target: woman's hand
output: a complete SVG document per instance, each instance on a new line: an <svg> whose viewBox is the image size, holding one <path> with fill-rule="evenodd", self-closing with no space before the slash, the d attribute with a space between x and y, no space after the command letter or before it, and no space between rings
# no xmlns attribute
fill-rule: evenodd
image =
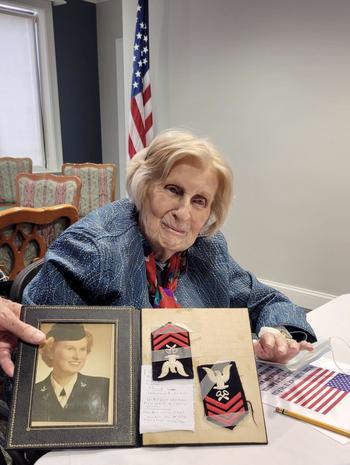
<svg viewBox="0 0 350 465"><path fill-rule="evenodd" d="M304 341L299 343L295 340L286 338L284 335L270 332L265 332L259 339L254 341L254 351L256 356L260 359L284 364L290 360L302 350L312 351L313 347L311 343Z"/></svg>
<svg viewBox="0 0 350 465"><path fill-rule="evenodd" d="M20 315L21 305L17 303L4 299L0 297L0 366L7 375L12 377L14 372L14 365L11 359L11 353L17 343L17 339L19 338L31 344L39 344L45 340L45 334L32 326L25 323L20 320Z"/></svg>

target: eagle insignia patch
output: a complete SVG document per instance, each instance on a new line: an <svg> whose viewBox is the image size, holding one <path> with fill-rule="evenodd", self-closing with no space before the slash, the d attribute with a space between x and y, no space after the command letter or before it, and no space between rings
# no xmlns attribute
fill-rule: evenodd
<svg viewBox="0 0 350 465"><path fill-rule="evenodd" d="M227 361L209 365L204 365L198 366L198 374L200 382L201 393L205 411L206 419L221 426L232 430L249 412L247 403L241 382L236 365L234 361Z"/></svg>
<svg viewBox="0 0 350 465"><path fill-rule="evenodd" d="M153 380L158 381L174 379L189 379L193 378L193 368L189 332L185 329L179 326L169 322L151 333L152 355L152 376Z"/></svg>

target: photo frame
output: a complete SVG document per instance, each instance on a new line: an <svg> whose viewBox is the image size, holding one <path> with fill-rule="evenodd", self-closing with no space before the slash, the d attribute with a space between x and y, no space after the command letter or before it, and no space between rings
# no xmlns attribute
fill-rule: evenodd
<svg viewBox="0 0 350 465"><path fill-rule="evenodd" d="M13 396L7 434L8 448L53 448L136 446L139 442L136 420L137 416L140 351L139 311L129 307L79 307L23 306L21 316L22 320L40 329L47 334L47 342L40 347L21 342L17 354Z"/></svg>

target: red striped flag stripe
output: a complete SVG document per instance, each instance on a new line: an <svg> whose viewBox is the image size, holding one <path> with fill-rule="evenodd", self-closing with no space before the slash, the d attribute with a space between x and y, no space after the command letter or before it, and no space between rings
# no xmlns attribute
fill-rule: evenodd
<svg viewBox="0 0 350 465"><path fill-rule="evenodd" d="M281 397L281 398L285 398L287 397L301 386L308 380L311 379L318 373L323 369L320 368L318 368L304 378L290 389L284 393Z"/></svg>
<svg viewBox="0 0 350 465"><path fill-rule="evenodd" d="M307 390L304 395L297 399L298 404L299 403L305 399L307 399L305 401L300 404L303 406L307 405L310 401L311 400L315 398L324 391L324 380L323 380L321 381L320 381L314 386ZM324 379L328 379L331 374L330 374ZM314 393L309 397L307 396L312 393Z"/></svg>
<svg viewBox="0 0 350 465"><path fill-rule="evenodd" d="M151 90L149 76L149 71L146 72L144 79L144 86L147 81L149 84L145 86L143 92L138 94L134 97L131 98L130 107L129 139L128 144L129 156L131 157L148 145L153 138L153 120L151 102Z"/></svg>
<svg viewBox="0 0 350 465"><path fill-rule="evenodd" d="M300 389L297 390L293 392L291 397L287 396L289 400L293 400L298 403L302 400L308 395L312 392L314 392L317 387L322 386L327 382L330 377L332 377L332 373L328 372L325 370L312 379ZM311 386L310 390L308 388Z"/></svg>
<svg viewBox="0 0 350 465"><path fill-rule="evenodd" d="M348 393L349 392L341 392L337 399L322 412L325 415L335 407Z"/></svg>

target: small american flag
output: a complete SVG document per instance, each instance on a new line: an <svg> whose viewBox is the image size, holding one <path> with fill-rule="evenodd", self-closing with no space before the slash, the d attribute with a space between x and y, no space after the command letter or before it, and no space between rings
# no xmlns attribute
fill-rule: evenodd
<svg viewBox="0 0 350 465"><path fill-rule="evenodd" d="M131 94L129 129L128 152L131 159L136 153L149 144L153 137L153 123L151 101L151 90L149 69L150 67L148 9L148 0L139 0L137 7L136 23L133 60L133 68Z"/></svg>
<svg viewBox="0 0 350 465"><path fill-rule="evenodd" d="M292 387L282 394L281 398L287 401L292 402L301 406L315 411L319 413L326 414L334 408L350 391L350 376L342 374L336 374L335 372L320 368L317 368Z"/></svg>
<svg viewBox="0 0 350 465"><path fill-rule="evenodd" d="M298 405L305 408L321 414L326 415L350 393L350 375L343 374L322 368L311 366L296 374L291 375L282 370L270 367L267 369L260 366L258 370L260 386L262 391L271 390L271 394L280 397L283 401Z"/></svg>

